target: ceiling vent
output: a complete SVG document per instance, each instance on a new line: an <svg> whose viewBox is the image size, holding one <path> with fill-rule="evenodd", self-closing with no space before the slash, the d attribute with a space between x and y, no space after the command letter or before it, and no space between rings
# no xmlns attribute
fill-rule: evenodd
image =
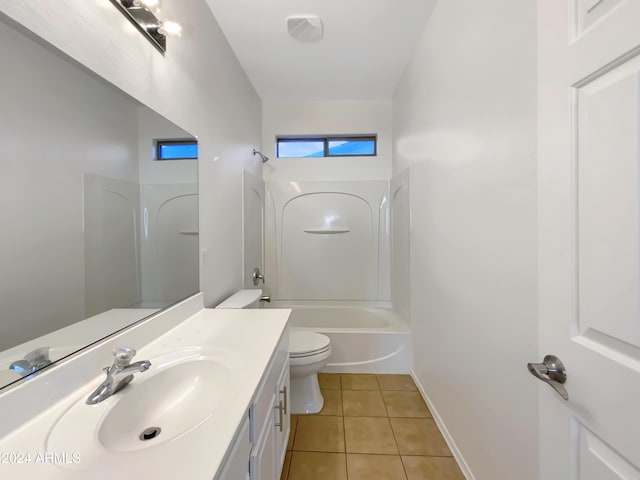
<svg viewBox="0 0 640 480"><path fill-rule="evenodd" d="M323 24L321 18L315 15L295 15L287 17L287 26L289 35L300 42L307 43L319 42L323 37Z"/></svg>

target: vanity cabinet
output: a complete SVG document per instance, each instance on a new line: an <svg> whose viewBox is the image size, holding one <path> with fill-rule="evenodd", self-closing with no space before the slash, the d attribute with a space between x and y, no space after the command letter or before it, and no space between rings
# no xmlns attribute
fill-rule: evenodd
<svg viewBox="0 0 640 480"><path fill-rule="evenodd" d="M286 356L275 363L270 371L266 372L264 380L256 395L251 412L253 431L253 444L250 461L250 480L279 480L286 452L286 446L290 431L289 392L290 379L289 374L288 343L287 339Z"/></svg>
<svg viewBox="0 0 640 480"><path fill-rule="evenodd" d="M290 411L290 373L289 364L288 360L285 367L282 371L276 388L275 411L276 421L275 437L274 441L275 445L275 454L277 469L276 480L280 478L281 469L285 458L288 440L291 432Z"/></svg>
<svg viewBox="0 0 640 480"><path fill-rule="evenodd" d="M290 431L290 399L289 395L290 387L288 343L288 334L286 331L265 371L253 397L247 418L240 427L233 443L228 450L225 462L215 480L279 480L286 452L287 443Z"/></svg>
<svg viewBox="0 0 640 480"><path fill-rule="evenodd" d="M227 460L224 465L220 474L216 476L216 480L250 480L248 465L248 461L252 447L250 439L250 423L249 416L247 415L231 448L230 448Z"/></svg>

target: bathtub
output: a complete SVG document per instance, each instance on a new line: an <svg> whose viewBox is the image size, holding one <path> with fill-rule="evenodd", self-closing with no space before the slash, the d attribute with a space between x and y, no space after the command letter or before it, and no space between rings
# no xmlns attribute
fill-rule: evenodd
<svg viewBox="0 0 640 480"><path fill-rule="evenodd" d="M332 352L328 365L321 371L329 373L409 373L411 360L411 335L405 322L388 307L377 307L342 305L311 305L300 302L273 301L270 303L269 308L293 308L288 325L293 329L314 331L327 335L331 340Z"/></svg>

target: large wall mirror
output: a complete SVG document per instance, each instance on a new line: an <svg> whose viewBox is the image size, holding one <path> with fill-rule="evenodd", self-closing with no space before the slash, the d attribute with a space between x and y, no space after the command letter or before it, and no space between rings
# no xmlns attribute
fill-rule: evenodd
<svg viewBox="0 0 640 480"><path fill-rule="evenodd" d="M2 220L0 292L0 388L31 378L39 369L198 291L197 160L155 160L154 143L157 139L194 139L189 133L139 103L0 17L0 56L2 63L0 98L0 216Z"/></svg>

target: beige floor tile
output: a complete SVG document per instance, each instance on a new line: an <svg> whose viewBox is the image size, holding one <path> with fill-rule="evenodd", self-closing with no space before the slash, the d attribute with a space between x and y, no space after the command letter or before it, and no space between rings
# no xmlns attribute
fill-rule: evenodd
<svg viewBox="0 0 640 480"><path fill-rule="evenodd" d="M360 417L344 417L344 426L346 441L346 452L351 453L385 454L398 455L398 450L394 438L390 423L388 418Z"/></svg>
<svg viewBox="0 0 640 480"><path fill-rule="evenodd" d="M383 391L382 394L389 417L408 417L431 418L432 416L420 394L418 392L404 391Z"/></svg>
<svg viewBox="0 0 640 480"><path fill-rule="evenodd" d="M406 480L403 466L399 456L383 455L347 454L347 466L348 480Z"/></svg>
<svg viewBox="0 0 640 480"><path fill-rule="evenodd" d="M331 453L301 452L295 451L292 455L291 465L288 480L347 480L345 454L341 453Z"/></svg>
<svg viewBox="0 0 640 480"><path fill-rule="evenodd" d="M336 416L326 416L310 415L308 416L299 416L296 431L293 447L293 451L334 452L345 452L344 429L343 418Z"/></svg>
<svg viewBox="0 0 640 480"><path fill-rule="evenodd" d="M387 413L381 393L378 391L354 390L344 390L342 393L344 416L363 417L386 417Z"/></svg>
<svg viewBox="0 0 640 480"><path fill-rule="evenodd" d="M288 480L288 474L291 460L291 456L292 452L288 451L287 450L285 457L283 468L282 470L280 479L283 480Z"/></svg>
<svg viewBox="0 0 640 480"><path fill-rule="evenodd" d="M451 457L435 457L413 456L403 456L402 459L404 465L408 480L466 480L454 459Z"/></svg>
<svg viewBox="0 0 640 480"><path fill-rule="evenodd" d="M340 390L341 388L340 374L335 374L319 373L318 377L320 388L323 390Z"/></svg>
<svg viewBox="0 0 640 480"><path fill-rule="evenodd" d="M295 433L297 425L298 419L298 415L291 415L290 418L290 432L288 441L287 446L287 450L292 450L295 437Z"/></svg>
<svg viewBox="0 0 640 480"><path fill-rule="evenodd" d="M433 419L407 418L391 418L390 420L398 447L401 455L419 455L450 456L451 454L444 440Z"/></svg>
<svg viewBox="0 0 640 480"><path fill-rule="evenodd" d="M393 391L398 390L404 390L417 391L417 388L411 376L409 375L398 375L389 374L385 375L376 375L377 379L379 385L381 390L389 390Z"/></svg>
<svg viewBox="0 0 640 480"><path fill-rule="evenodd" d="M341 376L342 390L380 390L375 375L371 374L342 374Z"/></svg>
<svg viewBox="0 0 640 480"><path fill-rule="evenodd" d="M317 415L343 416L343 405L342 394L341 390L323 390L322 392L324 399L324 405L322 410Z"/></svg>

